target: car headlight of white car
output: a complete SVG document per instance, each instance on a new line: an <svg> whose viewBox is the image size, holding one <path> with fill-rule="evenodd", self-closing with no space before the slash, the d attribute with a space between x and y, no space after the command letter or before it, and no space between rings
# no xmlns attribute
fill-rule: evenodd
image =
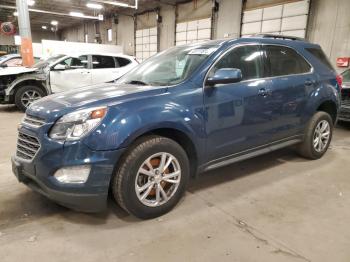
<svg viewBox="0 0 350 262"><path fill-rule="evenodd" d="M107 112L107 107L100 107L96 108L90 108L76 111L65 115L60 118L54 125L49 133L49 137L56 140L75 141L80 139L85 136L90 132L96 127L97 127L105 116Z"/></svg>

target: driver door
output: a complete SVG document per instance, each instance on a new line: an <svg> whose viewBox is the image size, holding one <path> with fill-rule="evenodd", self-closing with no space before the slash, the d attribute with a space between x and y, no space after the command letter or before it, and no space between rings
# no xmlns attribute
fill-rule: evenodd
<svg viewBox="0 0 350 262"><path fill-rule="evenodd" d="M73 57L66 58L54 66L50 71L50 84L52 93L56 93L70 90L73 89L93 84L92 83L92 79L91 72L87 55L84 55L77 58ZM54 69L58 65L63 65L66 69Z"/></svg>
<svg viewBox="0 0 350 262"><path fill-rule="evenodd" d="M270 79L264 79L263 53L259 45L248 45L235 47L216 62L209 72L208 77L213 76L218 69L229 68L233 68L240 69L242 73L242 79L240 82L227 84L218 84L214 86L204 86L204 103L206 111L206 119L207 151L208 161L218 160L237 153L263 145L269 142L270 104L269 90L270 88Z"/></svg>

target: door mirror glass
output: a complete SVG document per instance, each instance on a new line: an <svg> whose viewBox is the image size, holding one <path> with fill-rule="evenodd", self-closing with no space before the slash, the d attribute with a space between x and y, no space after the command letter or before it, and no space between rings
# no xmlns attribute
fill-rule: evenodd
<svg viewBox="0 0 350 262"><path fill-rule="evenodd" d="M58 64L54 66L54 70L58 71L62 71L67 69L67 66L62 64Z"/></svg>
<svg viewBox="0 0 350 262"><path fill-rule="evenodd" d="M240 69L234 68L223 68L216 70L216 71L213 76L208 77L206 81L206 85L209 86L214 86L218 84L228 84L240 82L242 79L242 73Z"/></svg>

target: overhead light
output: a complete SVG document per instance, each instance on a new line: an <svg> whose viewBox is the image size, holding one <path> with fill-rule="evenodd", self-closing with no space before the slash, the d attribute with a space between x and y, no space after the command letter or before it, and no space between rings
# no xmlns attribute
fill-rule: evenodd
<svg viewBox="0 0 350 262"><path fill-rule="evenodd" d="M13 13L14 16L18 16L18 12L16 11L14 12Z"/></svg>
<svg viewBox="0 0 350 262"><path fill-rule="evenodd" d="M58 25L58 21L54 20L52 20L51 23L51 25L56 26Z"/></svg>
<svg viewBox="0 0 350 262"><path fill-rule="evenodd" d="M47 26L44 26L43 24L42 29L47 30Z"/></svg>
<svg viewBox="0 0 350 262"><path fill-rule="evenodd" d="M92 9L98 9L99 10L103 8L104 7L100 4L92 3L87 3L86 6Z"/></svg>
<svg viewBox="0 0 350 262"><path fill-rule="evenodd" d="M27 2L28 6L32 6L35 5L35 1L33 0L27 0Z"/></svg>
<svg viewBox="0 0 350 262"><path fill-rule="evenodd" d="M109 1L104 1L104 3L116 6L127 7L132 7L128 4L119 2Z"/></svg>
<svg viewBox="0 0 350 262"><path fill-rule="evenodd" d="M80 12L70 12L69 14L70 16L79 17L84 17L84 14Z"/></svg>

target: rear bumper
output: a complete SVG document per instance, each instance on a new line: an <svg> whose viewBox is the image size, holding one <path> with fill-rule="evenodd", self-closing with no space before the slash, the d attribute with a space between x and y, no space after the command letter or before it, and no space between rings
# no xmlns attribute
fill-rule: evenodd
<svg viewBox="0 0 350 262"><path fill-rule="evenodd" d="M338 115L338 120L341 121L350 121L350 106L341 106L341 108Z"/></svg>

